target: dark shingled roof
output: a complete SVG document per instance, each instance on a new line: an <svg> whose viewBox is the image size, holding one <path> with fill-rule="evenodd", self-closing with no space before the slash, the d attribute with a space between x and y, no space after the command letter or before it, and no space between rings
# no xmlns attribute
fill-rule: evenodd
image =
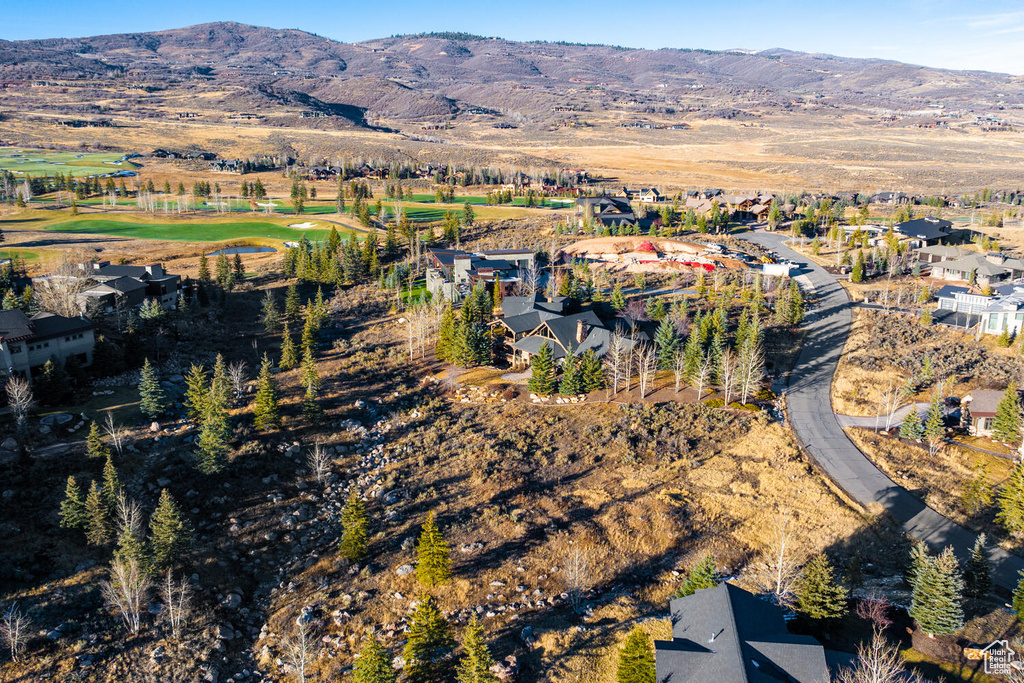
<svg viewBox="0 0 1024 683"><path fill-rule="evenodd" d="M970 291L970 288L950 285L945 285L935 293L936 298L953 298L955 294L962 293L966 293Z"/></svg>
<svg viewBox="0 0 1024 683"><path fill-rule="evenodd" d="M538 327L544 322L559 317L559 314L546 311L533 310L516 316L506 317L500 319L501 324L505 325L509 330L515 334L520 334L532 331Z"/></svg>
<svg viewBox="0 0 1024 683"><path fill-rule="evenodd" d="M732 584L723 583L713 588L698 590L694 595L672 600L673 641L656 641L656 680L660 683L703 683L710 680L719 683L828 683L829 675L823 647L812 637L793 635L787 631L781 609Z"/></svg>
<svg viewBox="0 0 1024 683"><path fill-rule="evenodd" d="M13 341L32 336L33 332L31 328L31 322L21 309L0 310L0 339L7 341Z"/></svg>
<svg viewBox="0 0 1024 683"><path fill-rule="evenodd" d="M92 329L93 325L86 317L65 317L50 313L42 312L32 317L31 322L35 339L45 339Z"/></svg>
<svg viewBox="0 0 1024 683"><path fill-rule="evenodd" d="M502 313L506 318L520 315L535 310L542 310L560 314L564 308L566 297L553 297L552 301L548 301L539 295L534 297L504 296L501 302L501 307Z"/></svg>
<svg viewBox="0 0 1024 683"><path fill-rule="evenodd" d="M926 240L931 240L949 236L952 225L952 221L930 217L924 217L910 220L897 224L894 229L898 233L908 237Z"/></svg>

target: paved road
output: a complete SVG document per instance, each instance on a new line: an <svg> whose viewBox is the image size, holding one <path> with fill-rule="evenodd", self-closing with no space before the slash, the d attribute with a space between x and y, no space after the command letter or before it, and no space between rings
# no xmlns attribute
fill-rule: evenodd
<svg viewBox="0 0 1024 683"><path fill-rule="evenodd" d="M862 506L880 504L900 523L908 534L923 541L934 551L951 544L960 559L968 557L976 538L975 533L948 519L896 484L875 466L847 437L831 407L830 390L833 375L849 332L852 318L851 303L844 289L827 271L784 245L785 236L771 233L753 233L742 237L773 250L781 257L803 265L802 271L815 289L818 302L817 309L806 326L809 334L790 376L787 394L787 406L791 422L806 451L836 483ZM1024 559L993 546L990 550L994 582L1003 588L1014 589L1024 568Z"/></svg>
<svg viewBox="0 0 1024 683"><path fill-rule="evenodd" d="M872 429L875 428L885 428L887 419L887 415L882 415L875 417L849 416L840 414L836 414L837 421L841 427L860 427ZM901 425L903 421L910 413L912 407L916 407L918 412L922 417L930 405L927 401L905 405L895 411L890 427L894 429Z"/></svg>

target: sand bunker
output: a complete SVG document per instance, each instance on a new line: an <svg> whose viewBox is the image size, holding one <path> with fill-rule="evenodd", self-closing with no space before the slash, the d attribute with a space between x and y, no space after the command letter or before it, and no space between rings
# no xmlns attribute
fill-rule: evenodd
<svg viewBox="0 0 1024 683"><path fill-rule="evenodd" d="M318 225L317 223L309 222L304 222L302 223L290 224L287 226L291 228L304 229L309 229L317 227Z"/></svg>

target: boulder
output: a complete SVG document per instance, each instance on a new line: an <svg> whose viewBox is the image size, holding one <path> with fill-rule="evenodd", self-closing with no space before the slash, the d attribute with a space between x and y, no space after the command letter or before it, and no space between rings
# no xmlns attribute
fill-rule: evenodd
<svg viewBox="0 0 1024 683"><path fill-rule="evenodd" d="M149 432L154 433L159 432L160 428L160 424L156 421L152 421L149 427Z"/></svg>
<svg viewBox="0 0 1024 683"><path fill-rule="evenodd" d="M398 567L395 571L396 576L405 576L415 571L413 565L409 564L405 564Z"/></svg>
<svg viewBox="0 0 1024 683"><path fill-rule="evenodd" d="M12 451L16 451L18 447L17 441L11 437L5 438L0 445L4 450Z"/></svg>

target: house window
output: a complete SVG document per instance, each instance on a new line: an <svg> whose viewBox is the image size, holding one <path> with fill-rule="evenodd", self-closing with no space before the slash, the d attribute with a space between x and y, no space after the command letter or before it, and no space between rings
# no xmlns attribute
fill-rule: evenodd
<svg viewBox="0 0 1024 683"><path fill-rule="evenodd" d="M13 345L9 347L11 353L19 353L22 351L22 347L19 345Z"/></svg>
<svg viewBox="0 0 1024 683"><path fill-rule="evenodd" d="M998 324L999 314L990 314L989 319L989 330L998 330Z"/></svg>

